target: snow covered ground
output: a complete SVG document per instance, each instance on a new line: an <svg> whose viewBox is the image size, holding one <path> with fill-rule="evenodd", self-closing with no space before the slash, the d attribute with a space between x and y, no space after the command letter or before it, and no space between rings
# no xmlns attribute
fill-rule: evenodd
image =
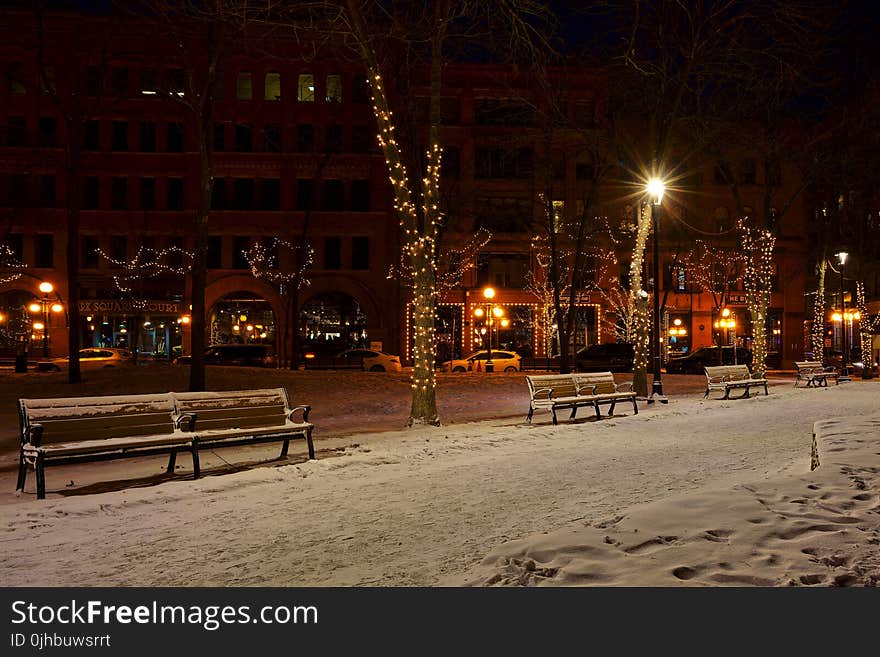
<svg viewBox="0 0 880 657"><path fill-rule="evenodd" d="M142 488L119 484L107 493L64 496L66 479L75 479L75 489L113 479L154 478L165 459L144 459L47 470L50 499L33 500L33 475L26 495L13 496L14 474L8 467L0 477L0 518L3 528L0 585L261 586L522 585L877 585L880 574L880 381L858 381L826 389L793 389L793 379L775 381L769 395L731 401L707 400L684 377L668 377L669 405L641 406L638 416L622 406L611 419L582 419L552 427L548 413L538 414L532 426L523 421L528 399L521 375L463 376L440 381L440 406L445 420L464 420L440 427L352 434L343 429L399 426L406 414L405 379L362 376L356 378L357 393L312 378L316 425L321 415L347 418L317 443L320 460L231 472L194 481L179 478ZM813 423L818 422L821 468L809 472ZM287 373L293 386L305 386L303 373ZM214 463L242 458L220 451ZM268 386L276 375L267 372L259 385ZM252 458L271 458L271 446Z"/></svg>

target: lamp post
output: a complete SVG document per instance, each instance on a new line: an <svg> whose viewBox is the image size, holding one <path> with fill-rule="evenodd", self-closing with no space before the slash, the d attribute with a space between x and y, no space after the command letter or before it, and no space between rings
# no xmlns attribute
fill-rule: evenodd
<svg viewBox="0 0 880 657"><path fill-rule="evenodd" d="M491 287L486 287L483 291L483 296L486 301L485 308L485 318L488 337L487 343L488 342L486 367L485 371L488 373L494 372L494 364L492 358L492 349L491 324L492 316L491 301L495 296L495 290Z"/></svg>
<svg viewBox="0 0 880 657"><path fill-rule="evenodd" d="M663 395L663 389L661 367L661 343L662 337L660 323L660 301L659 297L660 277L658 225L660 207L665 189L664 183L658 178L653 178L648 181L646 188L651 202L651 213L653 237L653 276L654 280L653 319L653 372L652 393L648 400L648 404L658 400L662 403L668 403L668 399Z"/></svg>
<svg viewBox="0 0 880 657"><path fill-rule="evenodd" d="M34 322L33 326L35 329L42 330L42 345L44 358L49 358L49 333L50 311L53 313L59 313L64 311L63 305L49 298L49 296L54 290L54 286L50 283L45 281L40 283L39 289L43 296L36 302L30 304L28 308L32 313L40 313L42 322Z"/></svg>
<svg viewBox="0 0 880 657"><path fill-rule="evenodd" d="M840 289L841 311L842 356L843 361L840 374L839 381L850 381L848 367L847 329L846 322L846 310L844 288L844 271L848 253L842 250L836 254L840 267Z"/></svg>

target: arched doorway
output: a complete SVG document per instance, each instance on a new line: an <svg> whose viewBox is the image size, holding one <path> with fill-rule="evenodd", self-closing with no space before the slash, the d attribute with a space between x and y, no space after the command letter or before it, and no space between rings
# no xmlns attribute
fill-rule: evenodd
<svg viewBox="0 0 880 657"><path fill-rule="evenodd" d="M335 292L318 295L311 298L302 305L299 317L299 329L303 348L319 355L331 356L348 348L368 346L367 339L367 318L357 300L345 293Z"/></svg>
<svg viewBox="0 0 880 657"><path fill-rule="evenodd" d="M237 291L225 295L215 302L208 314L208 344L247 344L254 343L276 345L277 318L270 302L253 292L247 291Z"/></svg>

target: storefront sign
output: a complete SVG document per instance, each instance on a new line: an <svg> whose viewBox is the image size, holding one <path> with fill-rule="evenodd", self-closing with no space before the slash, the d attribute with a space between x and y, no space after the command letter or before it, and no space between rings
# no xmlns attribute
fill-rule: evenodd
<svg viewBox="0 0 880 657"><path fill-rule="evenodd" d="M727 298L726 305L747 305L747 294L740 294L728 293Z"/></svg>
<svg viewBox="0 0 880 657"><path fill-rule="evenodd" d="M148 313L176 315L181 313L181 304L176 302L162 301L151 301L137 302L130 300L79 300L79 309L80 313L105 314L130 314L142 312Z"/></svg>

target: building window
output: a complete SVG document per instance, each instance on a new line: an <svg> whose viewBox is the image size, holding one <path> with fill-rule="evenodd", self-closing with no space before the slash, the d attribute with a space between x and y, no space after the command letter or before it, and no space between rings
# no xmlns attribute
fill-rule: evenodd
<svg viewBox="0 0 880 657"><path fill-rule="evenodd" d="M315 129L313 125L309 124L299 124L297 127L297 152L313 152L315 148Z"/></svg>
<svg viewBox="0 0 880 657"><path fill-rule="evenodd" d="M261 182L261 201L260 206L262 210L274 211L280 209L280 179L263 179Z"/></svg>
<svg viewBox="0 0 880 657"><path fill-rule="evenodd" d="M477 98L475 104L475 124L480 125L527 126L533 124L534 108L529 104L521 100L498 98Z"/></svg>
<svg viewBox="0 0 880 657"><path fill-rule="evenodd" d="M312 203L314 192L314 185L312 179L299 179L297 182L297 187L296 210L305 211L312 209Z"/></svg>
<svg viewBox="0 0 880 657"><path fill-rule="evenodd" d="M115 177L112 179L111 196L111 209L118 210L123 210L127 209L127 178L123 177Z"/></svg>
<svg viewBox="0 0 880 657"><path fill-rule="evenodd" d="M360 75L355 75L353 78L352 91L352 102L358 104L366 104L370 102L371 93L367 79Z"/></svg>
<svg viewBox="0 0 880 657"><path fill-rule="evenodd" d="M513 149L497 148L484 148L476 148L475 155L475 177L485 179L511 179L516 178L525 179L533 176L532 150L528 148Z"/></svg>
<svg viewBox="0 0 880 657"><path fill-rule="evenodd" d="M9 116L6 121L7 125L6 136L5 143L10 146L26 146L28 139L27 126L25 117L21 116Z"/></svg>
<svg viewBox="0 0 880 657"><path fill-rule="evenodd" d="M357 153L367 153L371 151L375 142L373 132L368 125L354 125L352 128L352 152Z"/></svg>
<svg viewBox="0 0 880 657"><path fill-rule="evenodd" d="M51 234L41 234L36 236L35 241L35 268L54 268L54 236Z"/></svg>
<svg viewBox="0 0 880 657"><path fill-rule="evenodd" d="M141 122L140 127L140 151L145 152L156 152L156 122Z"/></svg>
<svg viewBox="0 0 880 657"><path fill-rule="evenodd" d="M113 121L112 126L111 149L114 151L128 151L128 123L124 121Z"/></svg>
<svg viewBox="0 0 880 657"><path fill-rule="evenodd" d="M250 237L246 236L234 236L233 241L233 269L250 269L250 264L248 259L250 248Z"/></svg>
<svg viewBox="0 0 880 657"><path fill-rule="evenodd" d="M500 254L483 253L478 254L476 272L478 285L492 285L505 288L524 288L526 284L526 275L529 270L529 256L525 254Z"/></svg>
<svg viewBox="0 0 880 657"><path fill-rule="evenodd" d="M325 145L324 143L325 152L332 153L336 153L342 151L342 126L337 124L335 124L326 126L325 133Z"/></svg>
<svg viewBox="0 0 880 657"><path fill-rule="evenodd" d="M782 178L781 167L779 161L775 159L772 159L765 162L765 184L771 186L775 186L777 187L782 185Z"/></svg>
<svg viewBox="0 0 880 657"><path fill-rule="evenodd" d="M97 237L87 235L82 237L81 259L83 268L93 269L98 267L99 259L99 255L98 251L99 245Z"/></svg>
<svg viewBox="0 0 880 657"><path fill-rule="evenodd" d="M357 236L352 238L352 259L351 270L369 270L369 238L364 236Z"/></svg>
<svg viewBox="0 0 880 657"><path fill-rule="evenodd" d="M325 101L329 103L342 103L342 80L341 75L335 74L331 74L326 76L326 86Z"/></svg>
<svg viewBox="0 0 880 657"><path fill-rule="evenodd" d="M85 122L83 138L83 149L91 151L99 149L100 145L100 125L98 120L89 120Z"/></svg>
<svg viewBox="0 0 880 657"><path fill-rule="evenodd" d="M57 128L57 123L55 117L41 117L39 121L39 132L40 144L41 146L50 147L55 146L57 142L57 136L56 132Z"/></svg>
<svg viewBox="0 0 880 657"><path fill-rule="evenodd" d="M183 124L178 122L167 123L167 152L183 152L184 148L184 137Z"/></svg>
<svg viewBox="0 0 880 657"><path fill-rule="evenodd" d="M7 74L8 90L9 94L17 95L26 94L26 89L23 64L19 62L8 63L6 69Z"/></svg>
<svg viewBox="0 0 880 657"><path fill-rule="evenodd" d="M233 208L237 210L245 210L254 209L254 180L249 178L235 178L233 185Z"/></svg>
<svg viewBox="0 0 880 657"><path fill-rule="evenodd" d="M183 178L168 178L168 195L167 210L183 210Z"/></svg>
<svg viewBox="0 0 880 657"><path fill-rule="evenodd" d="M242 71L238 73L236 83L236 99L242 101L248 101L252 100L252 79L251 72L247 71Z"/></svg>
<svg viewBox="0 0 880 657"><path fill-rule="evenodd" d="M351 195L350 206L352 211L365 212L370 211L370 180L352 180L350 190Z"/></svg>
<svg viewBox="0 0 880 657"><path fill-rule="evenodd" d="M185 74L183 68L173 68L167 70L165 75L166 83L166 89L169 94L183 96L185 92Z"/></svg>
<svg viewBox="0 0 880 657"><path fill-rule="evenodd" d="M227 189L226 180L223 178L214 178L212 186L212 190L211 209L220 210L226 210L228 206L227 199Z"/></svg>
<svg viewBox="0 0 880 657"><path fill-rule="evenodd" d="M282 135L281 126L278 124L265 124L263 128L264 152L281 152L282 148Z"/></svg>
<svg viewBox="0 0 880 657"><path fill-rule="evenodd" d="M111 238L111 247L110 251L111 259L116 262L115 266L120 267L128 260L127 249L127 236L113 235Z"/></svg>
<svg viewBox="0 0 880 657"><path fill-rule="evenodd" d="M140 178L140 207L144 210L151 210L155 209L155 195L156 187L154 178Z"/></svg>
<svg viewBox="0 0 880 657"><path fill-rule="evenodd" d="M151 69L142 69L140 73L141 77L141 87L140 94L143 96L154 96L158 95L158 71L155 69L149 68Z"/></svg>
<svg viewBox="0 0 880 657"><path fill-rule="evenodd" d="M96 97L100 95L101 80L99 70L97 66L87 66L84 71L83 76L83 89L86 96L91 97Z"/></svg>
<svg viewBox="0 0 880 657"><path fill-rule="evenodd" d="M322 199L322 209L326 211L337 211L344 209L344 190L343 181L339 180L327 180L323 182Z"/></svg>
<svg viewBox="0 0 880 657"><path fill-rule="evenodd" d="M118 67L112 67L110 73L110 81L111 93L117 97L124 97L128 95L128 68Z"/></svg>
<svg viewBox="0 0 880 657"><path fill-rule="evenodd" d="M55 207L56 201L56 179L54 175L44 175L40 177L39 192L40 207Z"/></svg>
<svg viewBox="0 0 880 657"><path fill-rule="evenodd" d="M213 151L221 152L226 150L225 141L225 124L221 123L214 124L213 133Z"/></svg>
<svg viewBox="0 0 880 657"><path fill-rule="evenodd" d="M314 102L314 77L312 74L304 73L298 75L298 86L297 97L300 102Z"/></svg>
<svg viewBox="0 0 880 657"><path fill-rule="evenodd" d="M21 233L7 233L3 240L3 244L9 251L14 259L20 263L23 262L23 249L24 245L23 236Z"/></svg>
<svg viewBox="0 0 880 657"><path fill-rule="evenodd" d="M269 72L265 74L264 85L264 100L269 101L277 101L281 99L281 75L277 72Z"/></svg>
<svg viewBox="0 0 880 657"><path fill-rule="evenodd" d="M222 269L222 237L220 236L213 235L208 237L207 252L207 269Z"/></svg>
<svg viewBox="0 0 880 657"><path fill-rule="evenodd" d="M504 233L527 232L532 228L532 215L533 201L529 199L503 198L490 197L478 199L478 206L475 229L485 228L494 232Z"/></svg>
<svg viewBox="0 0 880 657"><path fill-rule="evenodd" d="M324 241L324 270L337 270L341 269L341 237L326 237Z"/></svg>
<svg viewBox="0 0 880 657"><path fill-rule="evenodd" d="M448 179L458 179L460 175L460 150L456 147L446 147L443 151L441 163L441 176Z"/></svg>
<svg viewBox="0 0 880 657"><path fill-rule="evenodd" d="M253 149L253 130L251 125L247 124L235 124L235 147L237 152L251 152Z"/></svg>
<svg viewBox="0 0 880 657"><path fill-rule="evenodd" d="M95 176L88 176L84 178L83 187L83 209L99 209L99 178Z"/></svg>
<svg viewBox="0 0 880 657"><path fill-rule="evenodd" d="M746 185L754 185L756 182L756 160L753 158L746 158L740 162L739 169L739 184Z"/></svg>

